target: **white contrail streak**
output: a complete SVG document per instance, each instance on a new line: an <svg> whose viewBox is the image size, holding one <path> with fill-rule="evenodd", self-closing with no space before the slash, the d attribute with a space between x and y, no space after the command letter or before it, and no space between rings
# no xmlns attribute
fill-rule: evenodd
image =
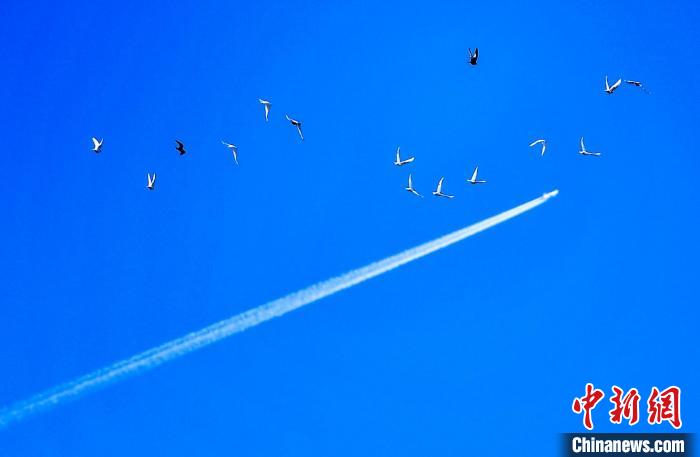
<svg viewBox="0 0 700 457"><path fill-rule="evenodd" d="M122 379L145 371L247 329L277 317L358 284L439 250L510 219L538 206L559 193L557 189L540 197L477 223L397 254L311 286L226 319L199 330L93 372L0 410L0 429L31 415L50 408Z"/></svg>

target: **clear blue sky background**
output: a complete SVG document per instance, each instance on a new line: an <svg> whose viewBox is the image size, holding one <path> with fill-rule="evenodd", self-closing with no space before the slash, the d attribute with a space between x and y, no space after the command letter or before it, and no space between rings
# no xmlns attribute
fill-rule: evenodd
<svg viewBox="0 0 700 457"><path fill-rule="evenodd" d="M569 406L590 380L608 396L593 413L597 431L671 431L671 426L613 426L607 422L611 384L640 388L644 401L652 385L682 387L684 431L698 430L698 171L698 2L271 2L11 2L0 7L0 126L3 164L0 168L0 404L4 405L302 287L439 236L559 187L560 197L518 219L372 281L169 364L1 431L0 456L240 455L244 456L411 455L557 455L558 433L584 430ZM441 175L455 200L415 199L403 190L409 170L419 191L429 193ZM611 97L602 92L604 75L644 80L653 94L624 86ZM418 159L401 170L391 165L396 145ZM488 185L469 187L464 180L477 163ZM284 119L285 112L304 121L305 143ZM540 136L550 141L544 159L527 144ZM240 145L240 167L235 166L221 139ZM577 155L581 135L601 159ZM482 51L478 67L465 64L468 46ZM272 100L271 120L265 124L258 96ZM92 135L106 138L102 155L90 152ZM180 158L172 146L175 138L183 139L190 152ZM146 191L146 172L158 173L157 191Z"/></svg>

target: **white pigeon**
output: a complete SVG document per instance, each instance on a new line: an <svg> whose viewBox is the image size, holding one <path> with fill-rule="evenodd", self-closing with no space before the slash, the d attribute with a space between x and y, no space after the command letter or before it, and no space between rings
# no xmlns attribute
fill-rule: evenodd
<svg viewBox="0 0 700 457"><path fill-rule="evenodd" d="M302 131L302 123L299 121L291 118L287 115L285 115L286 119L294 126L296 127L302 141L304 140L304 137Z"/></svg>
<svg viewBox="0 0 700 457"><path fill-rule="evenodd" d="M148 182L147 187L148 190L154 190L155 183L156 179L156 175L155 172L152 176L149 172L149 174L147 174L147 178Z"/></svg>
<svg viewBox="0 0 700 457"><path fill-rule="evenodd" d="M586 150L584 143L584 139L582 136L580 142L581 149L579 152L579 154L587 156L599 156L602 154L599 152L591 152Z"/></svg>
<svg viewBox="0 0 700 457"><path fill-rule="evenodd" d="M541 155L542 157L545 153L546 147L546 141L543 139L539 139L533 142L528 146L532 147L536 146L534 145L540 144L542 145L541 150Z"/></svg>
<svg viewBox="0 0 700 457"><path fill-rule="evenodd" d="M263 99L259 99L259 103L263 105L264 107L265 112L265 116L266 122L267 122L269 118L269 114L271 106L271 103L268 101Z"/></svg>
<svg viewBox="0 0 700 457"><path fill-rule="evenodd" d="M237 165L238 165L237 154L237 146L226 142L222 141L222 144L229 148L233 155L234 160Z"/></svg>
<svg viewBox="0 0 700 457"><path fill-rule="evenodd" d="M444 179L444 177L441 177L438 183L437 188L436 190L431 193L436 196L441 197L449 198L450 199L455 197L453 195L449 195L442 192L442 187Z"/></svg>
<svg viewBox="0 0 700 457"><path fill-rule="evenodd" d="M606 93L611 94L619 87L622 81L623 80L619 79L611 86L609 84L607 74L605 77L605 87L606 85L605 91Z"/></svg>
<svg viewBox="0 0 700 457"><path fill-rule="evenodd" d="M478 167L477 165L470 179L467 179L467 183L468 182L472 184L482 184L487 182L484 180L478 180L477 177L478 171Z"/></svg>
<svg viewBox="0 0 700 457"><path fill-rule="evenodd" d="M396 153L396 159L393 165L400 166L413 162L415 159L415 157L411 157L407 159L403 160L401 160L400 155L400 147L398 147Z"/></svg>
<svg viewBox="0 0 700 457"><path fill-rule="evenodd" d="M103 139L98 140L94 137L92 137L93 147L92 151L96 153L100 153L102 148L103 140Z"/></svg>
<svg viewBox="0 0 700 457"><path fill-rule="evenodd" d="M412 193L413 194L422 198L422 195L417 192L413 187L412 182L412 178L411 174L409 174L408 181L408 186L404 189L407 191Z"/></svg>

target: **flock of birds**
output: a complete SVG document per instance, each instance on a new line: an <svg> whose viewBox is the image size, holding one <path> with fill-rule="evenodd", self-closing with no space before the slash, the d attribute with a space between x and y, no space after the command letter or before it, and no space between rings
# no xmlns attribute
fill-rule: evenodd
<svg viewBox="0 0 700 457"><path fill-rule="evenodd" d="M442 190L444 179L442 176L438 182L436 190L432 192L433 195L450 199L455 197L453 195L445 194ZM393 165L402 166L411 163L415 160L415 157L411 157L407 159L401 159L400 154L400 146L396 152L396 158ZM488 181L482 179L478 179L478 164L473 171L472 176L465 181L473 185L478 184L484 184ZM584 138L582 137L580 141L580 147L579 154L586 156L600 156L601 152L589 151L587 150L584 143ZM405 190L419 197L423 196L413 187L412 174L409 174L408 179L408 185ZM541 151L540 155L543 156L546 150L546 139L539 139L532 142L530 145L531 148L541 143Z"/></svg>
<svg viewBox="0 0 700 457"><path fill-rule="evenodd" d="M454 195L447 194L442 191L443 182L445 177L441 177L438 182L436 190L432 192L433 195L449 199L454 198ZM400 147L397 147L396 156L394 163L397 166L402 166L414 162L415 157L411 157L407 159L401 159L400 154ZM471 184L482 184L486 183L486 180L478 180L478 166L476 166L471 177L466 181ZM412 174L409 174L408 179L408 184L405 190L419 197L424 197L413 187Z"/></svg>
<svg viewBox="0 0 700 457"><path fill-rule="evenodd" d="M440 177L436 189L431 193L436 196L451 199L455 196L443 192L444 177ZM611 87L606 74L605 79L605 93L612 94L621 86L623 79L618 79ZM399 146L396 152L396 157L393 165L401 166L413 163L416 157L411 157L407 159L401 159ZM602 156L600 152L586 150L583 136L581 137L579 154L586 156L592 156L597 157ZM478 179L478 164L467 182L473 185L478 184L485 184L487 180L482 180ZM479 51L477 47L472 51L470 47L468 61L470 65L477 65L479 56ZM540 156L544 156L547 144L545 139L538 139L529 144L530 148L541 144ZM412 174L408 175L408 184L405 190L419 197L423 197L413 186ZM625 84L638 87L648 93L643 85L640 81L630 80L624 80Z"/></svg>
<svg viewBox="0 0 700 457"><path fill-rule="evenodd" d="M613 94L621 85L624 79L620 78L611 85L606 74L604 91L608 94ZM440 177L436 189L431 193L435 196L450 199L455 196L443 192L444 177ZM399 167L415 162L415 157L402 159L400 153L400 147L397 147L394 165ZM286 119L297 131L301 140L304 140L301 121L292 118L285 113ZM592 156L597 157L602 156L600 152L587 150L584 143L585 138L581 137L579 154L586 156ZM478 179L478 164L472 174L466 181L472 185L485 184L486 180ZM232 154L234 161L238 166L238 149L236 145L226 142L220 141ZM269 121L269 117L272 105L270 101L263 99L258 99L259 103L264 107L265 122ZM469 48L468 64L475 66L478 62L479 52L477 47L473 51ZM540 156L544 156L547 144L545 139L537 139L528 146L533 147L540 145ZM408 174L408 185L405 190L419 197L424 197L413 186L412 174ZM101 153L104 140L92 136L93 147L92 152ZM155 190L156 174L147 173L147 190ZM175 148L181 156L187 153L184 143L179 140L175 140ZM649 93L640 81L630 80L625 79L624 82L628 85L638 87Z"/></svg>
<svg viewBox="0 0 700 457"><path fill-rule="evenodd" d="M235 145L222 140L221 142L232 154L235 163L238 165L238 147ZM304 140L302 129L302 122L285 115L290 124L295 127L302 141ZM98 155L102 150L104 139L97 139L96 137L92 137L93 146L92 151ZM259 103L264 107L265 122L269 121L269 116L272 104L267 100L259 99ZM156 173L147 173L147 190L154 190L156 181ZM180 156L185 155L187 151L183 142L179 140L175 140L175 148Z"/></svg>

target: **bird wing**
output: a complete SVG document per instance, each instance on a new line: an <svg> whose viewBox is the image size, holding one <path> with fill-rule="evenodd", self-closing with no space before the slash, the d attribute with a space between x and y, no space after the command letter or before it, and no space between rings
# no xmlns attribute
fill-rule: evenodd
<svg viewBox="0 0 700 457"><path fill-rule="evenodd" d="M184 148L184 144L181 141L177 140L176 141L177 147L181 149Z"/></svg>
<svg viewBox="0 0 700 457"><path fill-rule="evenodd" d="M610 89L611 90L615 90L616 88L620 86L622 80L620 79L618 79L613 85Z"/></svg>
<svg viewBox="0 0 700 457"><path fill-rule="evenodd" d="M400 147L397 147L396 156L396 162L399 163L401 162L400 157Z"/></svg>
<svg viewBox="0 0 700 457"><path fill-rule="evenodd" d="M478 166L477 166L474 171L472 176L471 179L472 182L476 181L477 176L478 172Z"/></svg>
<svg viewBox="0 0 700 457"><path fill-rule="evenodd" d="M409 174L408 181L408 186L411 190L412 188L412 176L413 175Z"/></svg>
<svg viewBox="0 0 700 457"><path fill-rule="evenodd" d="M581 151L586 151L584 143L584 139L582 136L580 141Z"/></svg>
<svg viewBox="0 0 700 457"><path fill-rule="evenodd" d="M404 163L410 163L414 161L415 159L415 157L411 157L408 159L404 160Z"/></svg>
<svg viewBox="0 0 700 457"><path fill-rule="evenodd" d="M445 177L441 177L441 178L438 183L436 191L437 193L441 193L442 191L442 186L444 178Z"/></svg>
<svg viewBox="0 0 700 457"><path fill-rule="evenodd" d="M609 82L608 84L608 79L607 74L605 77L605 81L606 91L609 91L610 89Z"/></svg>
<svg viewBox="0 0 700 457"><path fill-rule="evenodd" d="M543 156L545 152L546 148L546 142L543 141L542 144L541 156Z"/></svg>
<svg viewBox="0 0 700 457"><path fill-rule="evenodd" d="M478 48L479 47L475 48L474 54L474 58L477 59L478 59L479 52Z"/></svg>
<svg viewBox="0 0 700 457"><path fill-rule="evenodd" d="M94 146L95 150L96 149L100 146L100 142L94 137L92 139Z"/></svg>
<svg viewBox="0 0 700 457"><path fill-rule="evenodd" d="M539 139L533 142L528 146L532 147L535 146L535 145L540 143L544 143L544 140L543 139Z"/></svg>

